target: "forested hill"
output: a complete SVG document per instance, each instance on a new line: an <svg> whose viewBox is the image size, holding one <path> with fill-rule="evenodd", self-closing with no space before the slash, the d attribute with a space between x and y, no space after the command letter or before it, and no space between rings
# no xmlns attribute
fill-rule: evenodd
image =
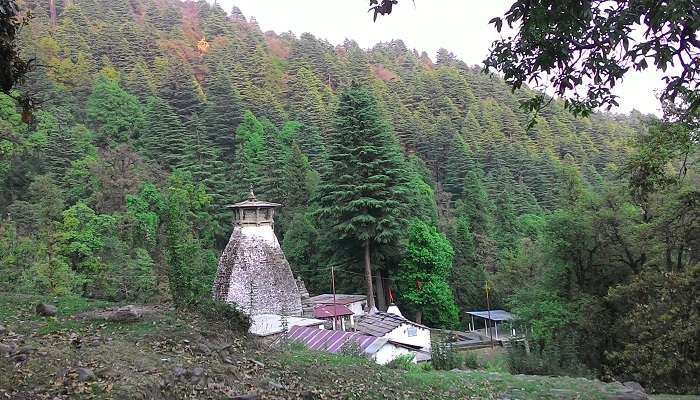
<svg viewBox="0 0 700 400"><path fill-rule="evenodd" d="M20 32L23 55L37 59L20 91L36 104L36 112L23 114L11 98L0 96L0 287L29 292L70 294L115 300L173 300L186 306L209 294L218 259L232 228L225 204L242 200L252 186L259 198L284 204L274 227L295 273L303 277L312 293L330 290L330 266L335 266L339 291L364 292L362 255L355 243L339 241L320 209L329 205L319 193L333 174L328 159L338 156L339 104L348 88L361 88L356 96L379 128L390 127L381 145L406 191L401 211L388 211L400 234L373 247L372 258L380 306L390 290L406 313L422 312L425 324L459 328L461 311L485 307L484 287L490 282L492 306L514 307L526 321L535 321L531 331L542 354L559 358L537 364L575 373L581 365L620 374L643 364L636 354L659 346L634 346L626 353L613 353L639 341L622 324L636 324L628 300L648 286L639 283L609 294L611 288L643 278L647 269L680 272L697 261L697 252L688 250L695 234L676 216L688 212L688 199L674 193L657 202L648 194L642 207L628 195L624 166L646 128L644 116L595 113L589 118L574 118L556 101L544 110L532 129L525 129L530 117L519 110L519 100L529 98L527 90L512 93L500 79L482 74L479 66L468 66L443 49L433 58L394 41L365 50L349 39L337 47L308 34L262 32L256 22L236 9L229 13L204 1L146 0L80 0L50 1L24 0L23 9L31 8L32 22ZM668 297L659 292L645 293L647 305L654 306L682 291ZM410 254L429 254L433 259L412 258ZM668 343L692 333L662 339ZM658 368L673 377L676 370ZM377 143L364 143L374 152Z"/></svg>
<svg viewBox="0 0 700 400"><path fill-rule="evenodd" d="M335 124L338 94L353 83L369 87L378 100L380 111L400 142L412 178L413 198L409 217L430 221L447 233L462 224L474 237L469 251L451 234L457 254L456 269L468 264L492 273L499 271L504 252L514 248L522 232L516 221L519 215L539 215L558 208L561 190L573 169L595 188L620 166L639 120L598 113L587 119L574 118L554 102L531 131L525 129L529 116L520 111L518 101L528 95L524 91L512 93L499 79L482 74L479 66L467 66L443 49L434 60L396 41L365 50L349 39L339 47L310 35L262 33L254 18L246 18L237 8L229 13L204 1L184 2L165 0L57 1L55 22L48 1L26 2L32 13L31 25L22 31L22 48L26 56L36 58L36 66L22 90L39 106L28 125L14 119L8 98L3 103L18 139L3 160L0 209L18 224L19 234L45 231L50 220L67 229L69 215L82 222L88 217L110 226L103 241L87 244L66 260L72 272L83 276L91 267L113 280L116 265L167 264L164 248L169 228L158 226L175 205L199 216L186 222L192 229L192 244L208 254L195 256L207 281L230 230L229 215L221 206L244 198L252 184L261 199L283 203L285 207L276 228L295 270L308 280L312 290L327 289L327 256L315 238L323 229L308 210L326 154L324 143ZM166 180L177 169L180 173L170 179L194 193L198 183L205 183L199 202L154 204L152 191L165 196L174 185ZM125 296L105 281L92 288L73 289L99 296ZM362 289L355 275L344 275L340 268L341 285L345 290ZM37 263L51 249L45 244L24 263ZM392 272L395 261L387 256L378 269ZM345 259L346 271L362 270Z"/></svg>

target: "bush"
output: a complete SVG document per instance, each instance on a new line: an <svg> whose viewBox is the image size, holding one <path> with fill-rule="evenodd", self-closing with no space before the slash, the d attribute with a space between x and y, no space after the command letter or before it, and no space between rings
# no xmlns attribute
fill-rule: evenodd
<svg viewBox="0 0 700 400"><path fill-rule="evenodd" d="M240 333L247 333L251 325L251 320L249 316L241 311L235 306L206 297L201 299L197 304L196 311L204 318L209 321L221 323L230 331Z"/></svg>
<svg viewBox="0 0 700 400"><path fill-rule="evenodd" d="M361 347L358 341L354 340L348 340L341 346L340 350L340 354L345 356L358 357L364 357L364 352Z"/></svg>
<svg viewBox="0 0 700 400"><path fill-rule="evenodd" d="M406 371L418 368L417 365L413 362L415 358L415 354L406 354L399 356L391 361L385 366L394 369L406 370Z"/></svg>
<svg viewBox="0 0 700 400"><path fill-rule="evenodd" d="M437 370L449 370L460 367L461 361L459 355L454 350L450 343L441 340L437 340L432 343L431 350L431 360L433 368Z"/></svg>
<svg viewBox="0 0 700 400"><path fill-rule="evenodd" d="M591 377L593 375L578 357L578 352L573 342L569 340L558 340L548 343L546 347L535 346L529 354L526 352L524 345L515 343L507 349L507 353L508 365L511 373L517 374L540 375L558 375Z"/></svg>
<svg viewBox="0 0 700 400"><path fill-rule="evenodd" d="M464 367L471 369L476 369L480 367L476 353L472 352L468 352L464 354L463 359L463 363Z"/></svg>

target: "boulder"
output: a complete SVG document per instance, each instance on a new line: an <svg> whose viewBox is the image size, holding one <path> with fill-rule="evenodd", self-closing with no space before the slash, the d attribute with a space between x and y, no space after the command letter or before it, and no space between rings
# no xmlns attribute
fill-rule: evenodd
<svg viewBox="0 0 700 400"><path fill-rule="evenodd" d="M211 349L205 344L203 343L199 343L194 347L193 352L196 354L204 355L208 355L211 353Z"/></svg>
<svg viewBox="0 0 700 400"><path fill-rule="evenodd" d="M103 319L114 322L130 322L138 320L143 316L143 311L139 308L132 305L127 306L118 308L116 310L108 311L103 314Z"/></svg>
<svg viewBox="0 0 700 400"><path fill-rule="evenodd" d="M7 331L7 328L4 326L0 324L0 335L4 335Z"/></svg>
<svg viewBox="0 0 700 400"><path fill-rule="evenodd" d="M81 368L76 368L76 372L78 373L78 379L83 382L95 380L96 376L92 369L79 367Z"/></svg>
<svg viewBox="0 0 700 400"><path fill-rule="evenodd" d="M637 382L633 381L626 381L628 382L624 382L623 385L624 386L634 391L645 393L645 389Z"/></svg>
<svg viewBox="0 0 700 400"><path fill-rule="evenodd" d="M35 309L36 313L37 314L41 316L55 316L57 313L57 307L49 304L43 303L39 303L41 304L37 304Z"/></svg>
<svg viewBox="0 0 700 400"><path fill-rule="evenodd" d="M0 355L9 355L14 353L16 349L14 346L1 343L0 344Z"/></svg>

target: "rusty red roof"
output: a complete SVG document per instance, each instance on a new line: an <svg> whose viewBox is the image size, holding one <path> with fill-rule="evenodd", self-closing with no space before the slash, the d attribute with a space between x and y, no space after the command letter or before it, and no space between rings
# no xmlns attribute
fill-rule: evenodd
<svg viewBox="0 0 700 400"><path fill-rule="evenodd" d="M337 304L335 305L329 305L319 306L314 308L313 312L314 318L327 318L340 317L354 314L349 308L344 305Z"/></svg>
<svg viewBox="0 0 700 400"><path fill-rule="evenodd" d="M349 332L333 330L323 330L312 327L292 326L289 332L289 339L294 342L298 342L303 343L309 350L324 351L334 353L339 353L344 345L349 342L355 341L363 351L364 353L371 354L375 353L389 341L386 338L376 337L359 334L355 332Z"/></svg>

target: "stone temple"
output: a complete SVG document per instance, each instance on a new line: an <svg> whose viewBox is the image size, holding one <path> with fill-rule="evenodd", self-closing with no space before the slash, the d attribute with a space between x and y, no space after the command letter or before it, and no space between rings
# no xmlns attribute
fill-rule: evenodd
<svg viewBox="0 0 700 400"><path fill-rule="evenodd" d="M213 286L214 299L237 305L242 310L250 315L269 314L300 316L302 312L300 292L294 277L273 230L274 224L274 212L281 204L258 201L251 189L247 200L228 206L234 213L234 229L229 241L220 259L217 276Z"/></svg>

